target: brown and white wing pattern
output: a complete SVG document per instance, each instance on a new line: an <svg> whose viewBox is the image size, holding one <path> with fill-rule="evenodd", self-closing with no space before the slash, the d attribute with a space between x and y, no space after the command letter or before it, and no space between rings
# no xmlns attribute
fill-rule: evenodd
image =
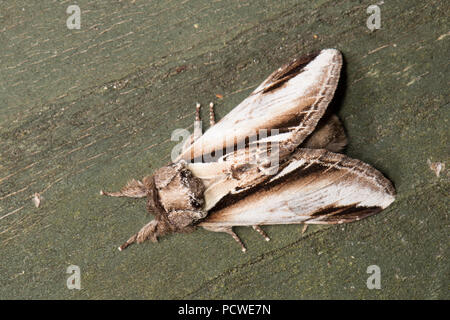
<svg viewBox="0 0 450 320"><path fill-rule="evenodd" d="M241 194L229 195L225 197L211 210L206 218L199 225L209 230L220 229L225 227L300 223L315 224L332 224L356 221L379 212L393 202L395 197L395 191L390 181L374 168L367 164L340 154L318 149L298 149L291 157L290 161L281 169L279 173L262 185Z"/></svg>
<svg viewBox="0 0 450 320"><path fill-rule="evenodd" d="M217 123L209 129L179 156L178 160L183 159L189 162L202 156L233 147L249 138L260 134L260 129L269 132L273 129L278 129L283 136L284 145L291 151L310 135L323 115L334 94L338 81L342 64L342 57L339 51L335 49L324 49L318 54L295 60L274 72L248 97Z"/></svg>
<svg viewBox="0 0 450 320"><path fill-rule="evenodd" d="M290 139L284 139L285 135L290 133L285 133L273 136L260 140L255 143L250 143L246 148L228 153L217 161L213 162L190 163L186 165L196 176L202 180L206 188L205 193L205 210L211 210L219 200L228 194L236 194L252 188L261 183L265 182L291 161L289 157L291 153L287 147L284 150L288 152L283 157L279 154L283 152L283 145L289 143ZM327 119L321 119L321 121L312 134L301 144L300 148L319 149L326 149L330 151L341 151L346 144L347 140L343 127L337 116L333 115ZM271 144L275 141L279 143L278 148L274 151Z"/></svg>

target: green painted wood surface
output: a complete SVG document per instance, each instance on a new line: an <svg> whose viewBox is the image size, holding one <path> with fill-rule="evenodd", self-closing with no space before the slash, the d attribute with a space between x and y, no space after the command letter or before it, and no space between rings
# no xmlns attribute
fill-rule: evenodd
<svg viewBox="0 0 450 320"><path fill-rule="evenodd" d="M77 0L81 10L81 30L68 30L66 9L72 1L1 1L0 10L0 298L82 299L123 298L152 299L264 298L275 299L335 298L346 299L449 298L449 170L443 170L438 178L426 161L449 164L449 1L386 1L381 5L381 29L371 33L366 26L367 10L372 1L148 1L144 0L98 1ZM339 226L310 227L303 236L299 225L265 227L272 240L268 244L250 229L236 228L249 249L245 255L228 235L199 230L193 233L167 236L157 244L150 242L119 252L116 247L148 221L144 200L102 198L99 189L116 190L132 177L139 178L167 163L175 143L170 141L170 133L177 128L192 128L195 102L215 101L217 117L222 117L249 94L273 70L296 56L331 46L342 51L346 62L334 106L345 123L350 142L347 154L376 166L396 184L398 200L381 214L356 223ZM69 290L66 286L68 265L80 266L82 290ZM369 290L366 286L368 265L381 267L381 290ZM39 208L35 208L30 198L37 191L44 197Z"/></svg>

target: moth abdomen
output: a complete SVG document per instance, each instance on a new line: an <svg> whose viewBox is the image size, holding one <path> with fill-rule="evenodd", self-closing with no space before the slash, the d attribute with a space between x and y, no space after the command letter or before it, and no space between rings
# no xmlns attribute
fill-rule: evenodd
<svg viewBox="0 0 450 320"><path fill-rule="evenodd" d="M333 152L340 152L347 146L348 140L343 126L341 122L337 116L333 114L325 118L321 119L316 128L311 134L299 147L305 148L316 149L326 149Z"/></svg>

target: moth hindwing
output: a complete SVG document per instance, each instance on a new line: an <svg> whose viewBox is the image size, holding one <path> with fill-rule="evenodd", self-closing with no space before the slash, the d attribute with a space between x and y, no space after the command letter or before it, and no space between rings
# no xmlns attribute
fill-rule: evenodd
<svg viewBox="0 0 450 320"><path fill-rule="evenodd" d="M334 224L352 222L380 212L394 201L395 190L391 182L378 171L369 165L340 153L348 143L343 127L337 115L325 113L337 87L343 58L337 49L325 49L318 53L294 60L274 72L245 99L221 120L215 123L212 103L210 107L210 127L203 135L198 125L200 104L196 108L196 124L193 135L186 140L178 157L171 163L139 181L132 180L118 192L100 192L106 196L147 197L147 210L156 217L121 246L120 251L135 242L140 243L148 239L155 241L164 234L175 232L188 232L199 226L211 231L225 232L233 236L245 252L245 246L231 228L235 226L251 226L267 240L270 239L260 227L261 225L301 223L308 224Z"/></svg>

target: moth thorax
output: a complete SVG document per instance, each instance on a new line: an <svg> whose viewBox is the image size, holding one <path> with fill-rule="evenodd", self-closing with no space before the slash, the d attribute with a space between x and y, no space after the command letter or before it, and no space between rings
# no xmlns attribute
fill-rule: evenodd
<svg viewBox="0 0 450 320"><path fill-rule="evenodd" d="M204 201L204 194L205 188L202 180L194 176L190 170L186 168L184 162L178 162L159 169L154 175L155 186L158 192L159 200L162 206L166 212L179 211L197 211L203 209Z"/></svg>

